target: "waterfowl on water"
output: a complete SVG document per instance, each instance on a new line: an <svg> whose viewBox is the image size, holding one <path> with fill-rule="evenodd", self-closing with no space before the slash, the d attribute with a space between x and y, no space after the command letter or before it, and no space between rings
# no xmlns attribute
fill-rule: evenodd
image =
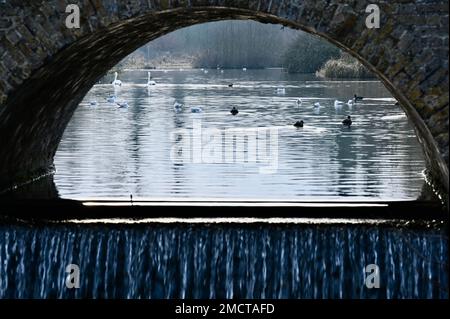
<svg viewBox="0 0 450 319"><path fill-rule="evenodd" d="M156 83L153 79L152 81L151 72L148 72L148 79L147 86L152 86L156 85Z"/></svg>
<svg viewBox="0 0 450 319"><path fill-rule="evenodd" d="M111 103L115 103L117 98L115 95L110 95L107 99L106 97L107 102Z"/></svg>
<svg viewBox="0 0 450 319"><path fill-rule="evenodd" d="M96 101L91 101L90 100L89 105L93 107L98 105L98 102Z"/></svg>
<svg viewBox="0 0 450 319"><path fill-rule="evenodd" d="M285 94L285 88L277 88L277 94Z"/></svg>
<svg viewBox="0 0 450 319"><path fill-rule="evenodd" d="M354 104L354 100L349 100L347 103L348 106L353 106Z"/></svg>
<svg viewBox="0 0 450 319"><path fill-rule="evenodd" d="M233 107L230 112L232 115L237 115L239 112L237 108L235 107Z"/></svg>
<svg viewBox="0 0 450 319"><path fill-rule="evenodd" d="M191 107L191 112L194 113L200 113L202 112L202 108L198 107Z"/></svg>
<svg viewBox="0 0 450 319"><path fill-rule="evenodd" d="M129 106L129 105L126 101L123 101L115 103L118 105L118 108L128 108Z"/></svg>
<svg viewBox="0 0 450 319"><path fill-rule="evenodd" d="M299 97L296 101L296 102L298 106L302 105L302 99L300 98Z"/></svg>
<svg viewBox="0 0 450 319"><path fill-rule="evenodd" d="M352 124L351 116L348 116L346 120L345 118L342 122L343 125L346 126L350 127Z"/></svg>
<svg viewBox="0 0 450 319"><path fill-rule="evenodd" d="M314 103L314 107L316 108L320 108L321 106L319 102L315 102L317 103Z"/></svg>
<svg viewBox="0 0 450 319"><path fill-rule="evenodd" d="M304 123L302 119L301 121L297 121L294 125L294 127L300 128L304 126Z"/></svg>
<svg viewBox="0 0 450 319"><path fill-rule="evenodd" d="M355 93L354 98L354 100L355 102L361 100L365 99L361 96L357 96Z"/></svg>
<svg viewBox="0 0 450 319"><path fill-rule="evenodd" d="M335 107L339 107L343 105L344 103L344 102L337 100L336 101L335 99L334 104Z"/></svg>
<svg viewBox="0 0 450 319"><path fill-rule="evenodd" d="M232 88L234 84L233 83L229 83L231 84L228 84L228 87Z"/></svg>
<svg viewBox="0 0 450 319"><path fill-rule="evenodd" d="M122 86L122 82L119 80L118 79L118 74L116 71L114 74L115 76L114 80L111 84L116 87L118 86Z"/></svg>
<svg viewBox="0 0 450 319"><path fill-rule="evenodd" d="M176 102L175 102L173 106L175 111L177 112L181 112L183 108L183 104Z"/></svg>

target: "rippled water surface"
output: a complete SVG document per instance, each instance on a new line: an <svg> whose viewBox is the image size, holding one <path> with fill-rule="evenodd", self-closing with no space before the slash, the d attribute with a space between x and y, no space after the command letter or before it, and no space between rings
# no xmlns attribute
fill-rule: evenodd
<svg viewBox="0 0 450 319"><path fill-rule="evenodd" d="M119 77L125 84L116 91L119 100L126 100L131 107L122 110L105 99L115 91L110 84L96 84L76 111L65 133L55 159L56 173L55 182L61 196L67 198L99 197L104 198L128 198L131 193L136 198L215 198L304 200L309 199L375 199L392 200L417 198L424 183L422 172L425 166L421 149L414 132L404 113L381 83L377 81L327 81L318 79L312 75L290 75L279 70L226 70L222 72L212 69L206 74L200 70L178 70L165 72L156 70L151 72L158 85L147 89L147 71L122 72ZM363 101L352 107L345 105L336 108L333 103L337 99L346 102L356 93L365 97ZM342 127L341 121L349 114L354 120L351 129ZM181 112L175 112L173 105L175 101L186 105ZM298 120L305 120L304 128L296 129L292 124ZM244 152L226 157L229 151L240 147ZM203 112L195 115L189 109L194 106L202 107ZM238 129L236 139L227 139L232 129ZM229 111L233 105L241 112L233 117ZM251 157L252 145L256 145L256 155ZM193 136L202 136L202 143L196 142ZM303 99L301 107L295 102L298 97ZM89 101L98 101L98 106L90 106ZM278 87L285 87L285 93L277 92ZM319 109L312 106L317 101L322 105Z"/></svg>

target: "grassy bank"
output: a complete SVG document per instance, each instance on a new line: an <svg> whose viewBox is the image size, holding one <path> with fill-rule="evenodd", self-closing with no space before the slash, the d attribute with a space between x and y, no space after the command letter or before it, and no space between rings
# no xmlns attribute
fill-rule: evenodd
<svg viewBox="0 0 450 319"><path fill-rule="evenodd" d="M142 52L135 52L127 57L118 64L115 67L113 71L119 71L125 69L170 69L181 68L185 69L192 68L193 66L194 57L186 55L177 54L173 54L167 53L147 60Z"/></svg>
<svg viewBox="0 0 450 319"><path fill-rule="evenodd" d="M361 63L348 54L344 53L339 58L335 59L331 59L326 62L316 73L317 76L327 78L374 78L375 76L365 67Z"/></svg>

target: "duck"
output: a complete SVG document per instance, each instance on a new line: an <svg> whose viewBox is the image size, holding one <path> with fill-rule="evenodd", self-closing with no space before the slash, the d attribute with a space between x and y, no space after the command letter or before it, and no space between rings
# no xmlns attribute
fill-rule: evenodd
<svg viewBox="0 0 450 319"><path fill-rule="evenodd" d="M248 68L244 67L242 69L244 72L248 70L246 69Z"/></svg>
<svg viewBox="0 0 450 319"><path fill-rule="evenodd" d="M229 83L231 84L228 84L228 87L232 88L234 84L233 83Z"/></svg>
<svg viewBox="0 0 450 319"><path fill-rule="evenodd" d="M297 121L293 126L299 128L303 127L304 125L304 123L302 119L301 121Z"/></svg>
<svg viewBox="0 0 450 319"><path fill-rule="evenodd" d="M176 102L175 102L173 106L176 113L177 112L181 112L183 108L184 105L180 103Z"/></svg>
<svg viewBox="0 0 450 319"><path fill-rule="evenodd" d="M156 85L156 83L153 79L152 81L151 72L148 72L148 79L147 86L152 86Z"/></svg>
<svg viewBox="0 0 450 319"><path fill-rule="evenodd" d="M98 102L94 100L95 101L91 101L90 100L89 105L94 107L97 106L98 106Z"/></svg>
<svg viewBox="0 0 450 319"><path fill-rule="evenodd" d="M319 102L315 102L317 103L314 103L314 107L316 108L320 108L321 106Z"/></svg>
<svg viewBox="0 0 450 319"><path fill-rule="evenodd" d="M116 87L118 86L122 86L122 81L118 80L118 73L116 72L114 74L115 76L114 80L111 84Z"/></svg>
<svg viewBox="0 0 450 319"><path fill-rule="evenodd" d="M277 94L285 94L285 88L277 88Z"/></svg>
<svg viewBox="0 0 450 319"><path fill-rule="evenodd" d="M355 102L358 101L365 99L361 96L357 96L355 93L354 96L354 100Z"/></svg>
<svg viewBox="0 0 450 319"><path fill-rule="evenodd" d="M342 123L345 127L346 126L350 127L352 124L351 116L348 116L347 118L342 121Z"/></svg>
<svg viewBox="0 0 450 319"><path fill-rule="evenodd" d="M200 107L191 107L191 113L200 113L202 112L202 108Z"/></svg>
<svg viewBox="0 0 450 319"><path fill-rule="evenodd" d="M118 105L118 108L128 108L129 106L129 105L126 101L123 101L115 103Z"/></svg>
<svg viewBox="0 0 450 319"><path fill-rule="evenodd" d="M233 107L230 112L233 116L237 115L239 112L237 108L235 107Z"/></svg>
<svg viewBox="0 0 450 319"><path fill-rule="evenodd" d="M114 95L110 95L107 99L106 97L107 102L111 103L115 103L116 102L116 98L118 98Z"/></svg>
<svg viewBox="0 0 450 319"><path fill-rule="evenodd" d="M296 101L297 105L300 106L302 105L302 99L300 98L299 97Z"/></svg>
<svg viewBox="0 0 450 319"><path fill-rule="evenodd" d="M347 105L351 107L352 106L353 106L355 102L353 101L355 100L348 100Z"/></svg>

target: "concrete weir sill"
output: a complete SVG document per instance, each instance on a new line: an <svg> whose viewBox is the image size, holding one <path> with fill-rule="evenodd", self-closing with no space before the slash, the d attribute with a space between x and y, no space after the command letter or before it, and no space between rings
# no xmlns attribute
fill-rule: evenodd
<svg viewBox="0 0 450 319"><path fill-rule="evenodd" d="M416 227L440 227L446 224L448 217L447 209L436 203L421 201L376 202L284 202L228 201L224 202L206 201L104 201L77 201L61 199L57 200L4 200L1 204L0 223L17 223L46 224L50 223L101 224L147 224L151 223L166 224L215 224L219 223L234 224L246 224L251 225L264 223L277 224L334 225L382 225Z"/></svg>

